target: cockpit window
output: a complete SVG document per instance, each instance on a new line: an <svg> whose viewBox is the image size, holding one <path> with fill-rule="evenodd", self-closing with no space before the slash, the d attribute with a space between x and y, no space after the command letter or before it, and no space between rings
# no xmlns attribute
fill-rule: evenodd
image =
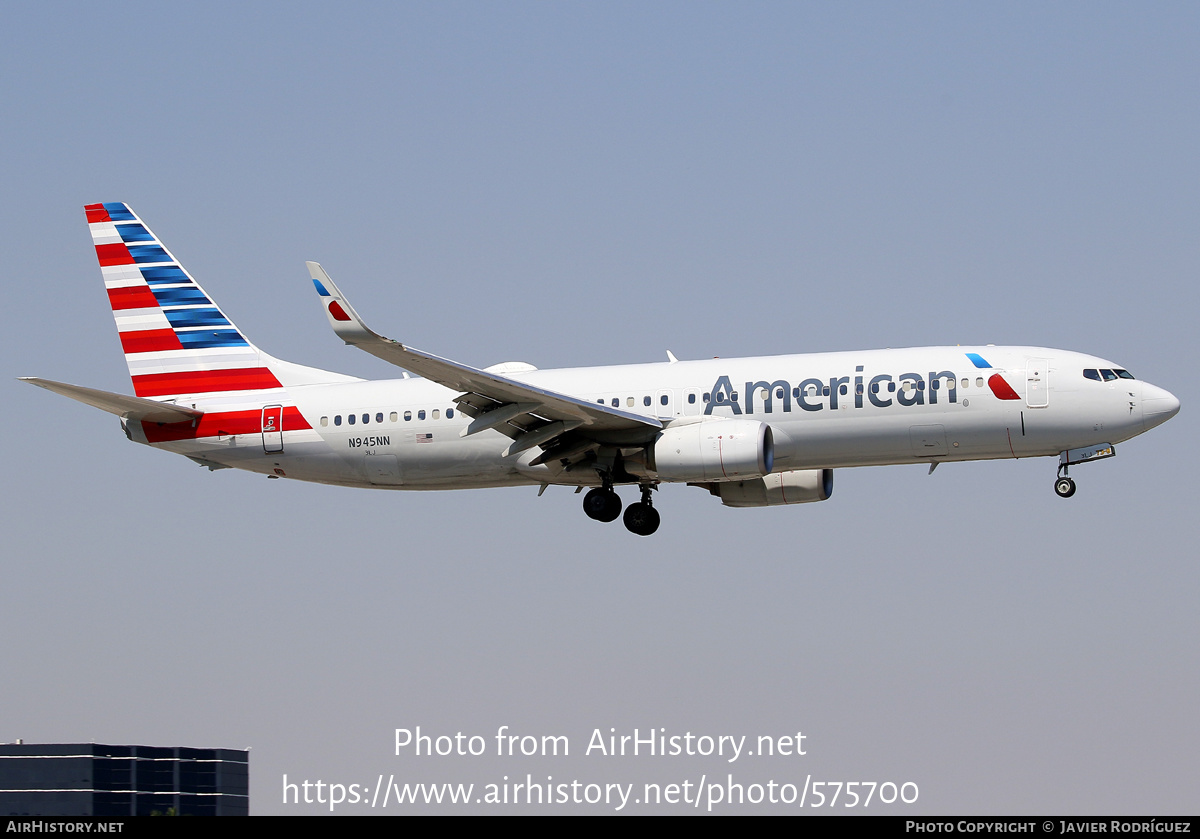
<svg viewBox="0 0 1200 839"><path fill-rule="evenodd" d="M1114 371L1117 375L1117 376L1123 379L1128 379L1132 380L1136 378L1128 371L1122 369L1118 369Z"/></svg>
<svg viewBox="0 0 1200 839"><path fill-rule="evenodd" d="M1083 372L1085 378L1097 381L1102 381L1098 370L1094 369L1085 369Z"/></svg>
<svg viewBox="0 0 1200 839"><path fill-rule="evenodd" d="M1104 381L1113 381L1118 378L1115 372L1111 370L1107 369L1101 369L1100 373Z"/></svg>

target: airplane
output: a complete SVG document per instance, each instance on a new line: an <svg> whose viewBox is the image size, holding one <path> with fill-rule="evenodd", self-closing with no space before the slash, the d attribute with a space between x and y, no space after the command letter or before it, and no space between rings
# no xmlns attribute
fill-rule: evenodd
<svg viewBox="0 0 1200 839"><path fill-rule="evenodd" d="M661 524L651 494L666 482L704 488L729 508L760 507L824 501L831 496L835 468L928 462L930 474L942 462L1059 456L1055 492L1066 499L1077 491L1068 467L1113 456L1116 445L1167 421L1181 408L1176 396L1097 356L1040 347L925 347L725 359L679 360L670 352L662 363L545 370L517 361L478 369L421 351L372 331L318 262L306 263L320 303L338 338L403 369L402 378L367 380L278 360L253 345L143 222L122 202L86 205L85 211L135 393L134 397L33 377L22 380L118 416L128 440L184 455L211 470L234 468L279 477L346 486L405 490L440 490L512 486L574 486L590 519L609 523L623 514L616 486L637 486L641 499L624 507L623 523L630 532L647 537Z"/></svg>

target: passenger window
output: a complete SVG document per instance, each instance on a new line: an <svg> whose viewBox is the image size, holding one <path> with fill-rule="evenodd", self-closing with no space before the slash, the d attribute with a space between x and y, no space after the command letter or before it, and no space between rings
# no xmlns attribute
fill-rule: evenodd
<svg viewBox="0 0 1200 839"><path fill-rule="evenodd" d="M871 392L877 394L879 391L879 383L874 381L871 385Z"/></svg>
<svg viewBox="0 0 1200 839"><path fill-rule="evenodd" d="M611 407L618 408L620 403L619 398L615 397L611 399Z"/></svg>
<svg viewBox="0 0 1200 839"><path fill-rule="evenodd" d="M356 415L351 414L346 417L350 425L354 425L356 421Z"/></svg>
<svg viewBox="0 0 1200 839"><path fill-rule="evenodd" d="M404 421L408 422L412 420L412 411L404 411Z"/></svg>
<svg viewBox="0 0 1200 839"><path fill-rule="evenodd" d="M696 394L692 393L687 394L687 400L689 404L695 404L696 400Z"/></svg>
<svg viewBox="0 0 1200 839"><path fill-rule="evenodd" d="M668 405L668 396L665 394L660 396L660 404L664 406Z"/></svg>
<svg viewBox="0 0 1200 839"><path fill-rule="evenodd" d="M737 402L739 398L739 395L737 391L733 391L730 395L730 397L733 402Z"/></svg>
<svg viewBox="0 0 1200 839"><path fill-rule="evenodd" d="M800 389L799 387L795 387L793 388L793 392L792 394L794 398L799 398L800 394Z"/></svg>
<svg viewBox="0 0 1200 839"><path fill-rule="evenodd" d="M320 425L323 427L327 427L330 419L326 416L320 417Z"/></svg>
<svg viewBox="0 0 1200 839"><path fill-rule="evenodd" d="M377 412L375 421L378 423L382 423L383 421L383 415L382 413L378 413Z"/></svg>
<svg viewBox="0 0 1200 839"><path fill-rule="evenodd" d="M984 385L984 379L981 377L977 377L976 382L976 387L982 388Z"/></svg>
<svg viewBox="0 0 1200 839"><path fill-rule="evenodd" d="M370 419L370 418L369 414L364 413L362 416L362 423L364 424L368 424Z"/></svg>
<svg viewBox="0 0 1200 839"><path fill-rule="evenodd" d="M925 391L925 382L922 380L916 383L916 389L919 391Z"/></svg>
<svg viewBox="0 0 1200 839"><path fill-rule="evenodd" d="M856 385L856 395L862 395L864 391L864 387L861 382Z"/></svg>
<svg viewBox="0 0 1200 839"><path fill-rule="evenodd" d="M704 393L703 396L703 401L706 403L710 401L710 393Z"/></svg>
<svg viewBox="0 0 1200 839"><path fill-rule="evenodd" d="M604 400L603 398L599 398L595 401L597 401L597 403L602 405L604 404Z"/></svg>
<svg viewBox="0 0 1200 839"><path fill-rule="evenodd" d="M906 380L903 384L903 390L907 392L913 390L913 384L911 380Z"/></svg>
<svg viewBox="0 0 1200 839"><path fill-rule="evenodd" d="M630 396L626 398L626 407L634 407L634 397Z"/></svg>
<svg viewBox="0 0 1200 839"><path fill-rule="evenodd" d="M1083 372L1085 378L1092 380L1101 381L1099 371L1095 369L1085 369Z"/></svg>
<svg viewBox="0 0 1200 839"><path fill-rule="evenodd" d="M649 407L651 404L651 397L647 395L648 396L644 396L643 401L644 406Z"/></svg>
<svg viewBox="0 0 1200 839"><path fill-rule="evenodd" d="M433 409L431 413L431 417L434 421L440 419L440 409Z"/></svg>
<svg viewBox="0 0 1200 839"><path fill-rule="evenodd" d="M417 416L418 420L426 420L426 411L422 409L423 410L418 410Z"/></svg>
<svg viewBox="0 0 1200 839"><path fill-rule="evenodd" d="M896 389L896 382L888 382L888 393L894 393Z"/></svg>
<svg viewBox="0 0 1200 839"><path fill-rule="evenodd" d="M823 396L826 396L830 395L830 387L826 386L822 388L822 392L821 392Z"/></svg>
<svg viewBox="0 0 1200 839"><path fill-rule="evenodd" d="M840 386L839 391L841 395L848 395L848 386L844 384Z"/></svg>
<svg viewBox="0 0 1200 839"><path fill-rule="evenodd" d="M777 399L784 399L785 392L783 388L778 388L775 395Z"/></svg>
<svg viewBox="0 0 1200 839"><path fill-rule="evenodd" d="M335 415L334 420L334 426L340 426L342 423L342 419L341 415Z"/></svg>
<svg viewBox="0 0 1200 839"><path fill-rule="evenodd" d="M390 422L397 422L398 418L397 412L391 412L389 418Z"/></svg>
<svg viewBox="0 0 1200 839"><path fill-rule="evenodd" d="M936 390L940 389L940 379L933 379L930 384L931 389Z"/></svg>
<svg viewBox="0 0 1200 839"><path fill-rule="evenodd" d="M969 388L969 379L964 378L961 382L961 387L965 389Z"/></svg>
<svg viewBox="0 0 1200 839"><path fill-rule="evenodd" d="M454 415L454 409L450 408L449 407L446 411L446 418L448 419L452 419Z"/></svg>

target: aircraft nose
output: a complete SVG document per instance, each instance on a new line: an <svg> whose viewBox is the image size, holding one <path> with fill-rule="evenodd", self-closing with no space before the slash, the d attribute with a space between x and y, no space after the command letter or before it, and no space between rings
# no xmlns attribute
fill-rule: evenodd
<svg viewBox="0 0 1200 839"><path fill-rule="evenodd" d="M1147 383L1143 383L1142 403L1144 428L1148 430L1165 422L1177 414L1180 409L1180 403L1177 397L1164 389Z"/></svg>

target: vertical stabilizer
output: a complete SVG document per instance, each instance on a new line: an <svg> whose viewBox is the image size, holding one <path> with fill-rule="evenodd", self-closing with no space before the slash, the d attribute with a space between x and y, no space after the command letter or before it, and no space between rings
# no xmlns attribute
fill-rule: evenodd
<svg viewBox="0 0 1200 839"><path fill-rule="evenodd" d="M282 389L281 383L270 368L271 359L252 345L141 220L124 203L108 202L84 207L136 396L153 398L192 396L220 393Z"/></svg>

